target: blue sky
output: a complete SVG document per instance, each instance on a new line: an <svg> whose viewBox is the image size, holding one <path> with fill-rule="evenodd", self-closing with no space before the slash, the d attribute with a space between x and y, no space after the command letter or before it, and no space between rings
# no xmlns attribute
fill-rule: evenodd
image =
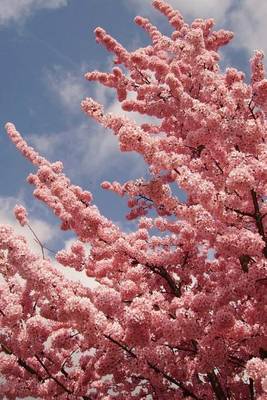
<svg viewBox="0 0 267 400"><path fill-rule="evenodd" d="M16 224L12 219L12 208L17 199L27 206L34 229L41 240L50 240L57 248L64 243L58 239L68 240L68 235L62 236L51 213L31 197L32 187L25 182L26 177L33 169L31 165L23 159L6 137L3 126L8 121L13 121L24 137L44 155L52 161L60 159L64 162L65 170L74 183L81 185L93 192L96 204L105 215L120 223L125 229L130 230L135 226L123 219L126 212L125 201L99 188L99 184L104 180L117 180L123 182L128 179L137 178L147 173L144 164L139 156L131 154L120 154L115 139L111 133L98 126L87 118L80 110L79 102L86 96L94 97L105 105L109 111L120 112L119 107L115 100L113 92L85 81L82 74L96 68L107 72L112 66L112 56L95 42L93 30L100 25L130 50L148 44L148 38L133 22L134 16L138 14L149 17L166 33L169 29L164 19L150 7L150 0L0 0L0 83L0 124L1 128L0 141L0 218L1 222ZM223 27L235 31L234 43L222 52L222 69L231 65L248 72L248 61L254 48L267 49L266 38L267 0L171 0L170 3L178 8L190 22L194 17L215 17L218 22L218 29Z"/></svg>

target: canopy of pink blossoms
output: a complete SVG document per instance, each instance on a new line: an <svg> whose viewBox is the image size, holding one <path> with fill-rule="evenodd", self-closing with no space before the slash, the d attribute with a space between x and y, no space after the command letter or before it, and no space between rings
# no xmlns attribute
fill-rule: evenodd
<svg viewBox="0 0 267 400"><path fill-rule="evenodd" d="M84 272L99 284L94 289L69 281L60 273L47 253L41 257L30 250L24 237L16 234L11 227L0 225L0 397L10 399L29 396L44 399L124 400L133 399L183 400L267 400L267 394L267 271L267 205L266 201L267 177L267 81L265 77L262 51L256 51L251 61L251 80L247 82L243 73L233 68L220 71L218 50L232 39L233 33L223 30L215 31L213 19L197 19L189 26L180 14L162 0L153 0L154 7L167 17L174 31L170 37L165 36L146 18L136 17L135 22L150 35L151 45L130 52L101 28L95 29L96 40L114 54L114 67L110 73L95 71L86 74L85 78L115 89L125 115L106 114L101 104L88 97L80 104L84 113L115 134L122 151L135 151L144 158L149 170L149 179L140 178L125 183L103 181L103 189L113 191L128 201L129 211L127 218L137 220L138 228L135 232L125 233L114 223L103 216L93 202L92 194L72 184L64 174L62 162L51 163L29 147L12 123L5 125L8 135L17 148L38 170L27 179L35 187L34 196L46 204L59 219L63 230L71 230L78 238L69 251L61 250L55 255L58 263ZM21 225L30 226L26 210L18 205L14 212ZM144 124L138 124L126 114L132 110L144 116ZM187 193L187 203L183 202L174 194L178 187ZM89 243L91 249L89 255L85 248Z"/></svg>

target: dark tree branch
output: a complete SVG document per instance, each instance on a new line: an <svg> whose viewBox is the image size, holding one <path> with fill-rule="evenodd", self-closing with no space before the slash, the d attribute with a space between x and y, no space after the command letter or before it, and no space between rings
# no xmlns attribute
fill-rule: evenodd
<svg viewBox="0 0 267 400"><path fill-rule="evenodd" d="M156 366L148 361L147 362L148 366L152 369L157 373L162 375L165 379L179 387L183 392L184 397L188 396L194 399L195 400L202 400L197 396L181 382L178 381L174 378L160 369Z"/></svg>
<svg viewBox="0 0 267 400"><path fill-rule="evenodd" d="M69 375L65 369L65 365L66 363L77 350L78 352L78 349L73 350L67 357L66 357L61 366L60 370L63 375L68 378L69 376ZM72 337L74 337L73 335Z"/></svg>
<svg viewBox="0 0 267 400"><path fill-rule="evenodd" d="M254 383L252 379L250 377L249 380L249 390L250 400L254 400Z"/></svg>
<svg viewBox="0 0 267 400"><path fill-rule="evenodd" d="M255 121L256 121L256 117L254 113L254 107L256 106L252 106L252 104L253 100L251 99L248 105L248 107L252 116Z"/></svg>
<svg viewBox="0 0 267 400"><path fill-rule="evenodd" d="M166 348L167 347L174 352L175 350L187 352L195 354L197 353L197 344L192 339L191 344L192 342L192 347L187 347L189 346L187 343L187 346L180 345L176 345L172 346L168 344L167 343L163 344ZM156 342L156 339L150 339L154 342Z"/></svg>
<svg viewBox="0 0 267 400"><path fill-rule="evenodd" d="M254 214L253 216L256 222L256 227L257 225L258 232L261 236L265 243L265 248L264 246L263 253L264 255L267 259L267 238L266 238L262 220L263 218L260 211L256 193L252 188L251 192L254 208Z"/></svg>
<svg viewBox="0 0 267 400"><path fill-rule="evenodd" d="M157 267L149 264L145 264L146 268L147 267L153 272L159 275L164 279L165 279L169 286L173 294L177 297L181 297L181 293L180 286L181 285L177 286L175 281L163 267ZM137 259L131 257L132 259L131 265L135 265L139 264L139 261ZM106 241L107 240L100 239L100 240L108 245L111 244Z"/></svg>
<svg viewBox="0 0 267 400"><path fill-rule="evenodd" d="M147 361L147 365L152 369L158 374L160 374L167 380L171 383L172 383L178 386L183 392L184 396L188 396L195 400L202 400L198 397L192 392L182 383L178 381L174 378L168 374L163 371L155 365ZM125 351L133 358L137 359L137 355L127 346L126 345L121 343L113 338L109 335L104 335L104 337L112 342Z"/></svg>
<svg viewBox="0 0 267 400"><path fill-rule="evenodd" d="M257 194L252 188L251 193L254 208L254 212L253 213L245 212L242 211L237 209L232 209L228 207L225 208L229 210L233 211L242 216L247 216L253 218L255 221L258 232L262 238L265 243L265 246L263 250L263 255L264 253L265 258L267 258L267 238L265 234L263 223L263 218L267 215L265 214L261 214L257 198Z"/></svg>
<svg viewBox="0 0 267 400"><path fill-rule="evenodd" d="M104 337L109 340L113 343L115 344L128 353L131 357L136 358L137 358L136 354L130 349L125 345L120 343L120 342L116 340L109 335L105 335L104 333Z"/></svg>
<svg viewBox="0 0 267 400"><path fill-rule="evenodd" d="M50 379L52 380L67 393L69 394L73 394L74 393L70 390L62 383L55 377L50 373L48 369L44 363L38 355L35 355L35 357L46 372Z"/></svg>
<svg viewBox="0 0 267 400"><path fill-rule="evenodd" d="M227 400L227 397L223 390L220 382L213 369L212 371L207 374L208 380L210 383L213 391L215 395L217 400Z"/></svg>
<svg viewBox="0 0 267 400"><path fill-rule="evenodd" d="M34 375L36 376L39 382L43 382L45 380L35 369L30 366L22 359L18 357L17 356L17 361L18 365L25 369L29 374ZM8 347L1 343L2 350L7 354L9 355L13 355L16 357L15 355Z"/></svg>
<svg viewBox="0 0 267 400"><path fill-rule="evenodd" d="M143 199L150 202L154 203L155 202L151 199L145 196L145 195L140 194L138 195L140 199Z"/></svg>
<svg viewBox="0 0 267 400"><path fill-rule="evenodd" d="M175 281L171 276L165 269L165 268L161 266L159 267L148 264L145 264L151 271L161 276L168 284L173 294L177 297L181 297L181 292L180 283L178 287Z"/></svg>
<svg viewBox="0 0 267 400"><path fill-rule="evenodd" d="M138 72L142 78L144 83L148 84L149 86L151 83L147 77L141 72L143 71L140 71L136 66L135 68Z"/></svg>
<svg viewBox="0 0 267 400"><path fill-rule="evenodd" d="M226 210L229 210L234 212L242 216L247 216L249 217L254 218L254 214L252 213L242 211L237 209L233 209L229 207L226 207Z"/></svg>
<svg viewBox="0 0 267 400"><path fill-rule="evenodd" d="M244 361L239 358L235 356L230 355L228 359L229 361L230 362L242 368L245 368L246 364L245 361Z"/></svg>
<svg viewBox="0 0 267 400"><path fill-rule="evenodd" d="M239 258L239 259L243 272L248 273L249 268L248 268L250 261L254 261L253 260L249 255L241 255Z"/></svg>
<svg viewBox="0 0 267 400"><path fill-rule="evenodd" d="M38 380L40 383L44 382L47 378L54 380L57 384L59 386L66 392L69 394L73 394L70 390L66 388L64 384L61 383L58 379L51 375L49 371L45 365L40 358L36 355L35 356L48 375L45 379L33 368L26 363L23 359L17 357L17 361L18 365L25 369L29 374L34 375L35 375ZM12 351L6 346L2 344L0 344L4 352L9 355L14 355ZM81 396L83 400L90 400L92 399L88 396Z"/></svg>
<svg viewBox="0 0 267 400"><path fill-rule="evenodd" d="M217 162L214 158L213 160L217 168L220 170L221 174L225 173L223 171L223 170L218 162L218 160Z"/></svg>
<svg viewBox="0 0 267 400"><path fill-rule="evenodd" d="M181 268L184 268L186 266L189 256L189 252L186 252L184 257L183 262L181 265Z"/></svg>
<svg viewBox="0 0 267 400"><path fill-rule="evenodd" d="M259 350L259 355L262 360L266 359L267 357L267 350L262 347L260 347Z"/></svg>
<svg viewBox="0 0 267 400"><path fill-rule="evenodd" d="M198 158L200 157L202 152L205 148L205 146L204 145L201 145L197 146L195 149L194 147L193 154L193 158Z"/></svg>
<svg viewBox="0 0 267 400"><path fill-rule="evenodd" d="M251 189L251 193L254 207L254 212L253 216L255 219L259 234L262 236L263 240L267 241L266 240L265 234L262 222L262 216L260 212L259 205L257 199L257 195L255 191Z"/></svg>
<svg viewBox="0 0 267 400"><path fill-rule="evenodd" d="M35 357L46 372L48 376L48 378L52 380L62 389L67 393L69 394L73 394L73 392L66 387L66 386L50 373L50 372L44 363L38 355L35 355ZM64 362L61 368L61 372L68 378L68 375L65 370L64 373L62 370L64 370ZM84 400L91 400L91 397L86 395L81 397ZM73 351L69 356L68 358L75 352ZM78 349L74 350L77 351L77 350ZM81 396L77 396L79 397Z"/></svg>
<svg viewBox="0 0 267 400"><path fill-rule="evenodd" d="M178 287L175 281L167 271L162 266L158 267L150 264L144 264L145 266L153 272L159 275L166 281L170 288L172 293L177 297L181 297L181 291L180 284L181 284L180 282ZM137 259L133 259L132 264L132 265L136 265L139 263Z"/></svg>

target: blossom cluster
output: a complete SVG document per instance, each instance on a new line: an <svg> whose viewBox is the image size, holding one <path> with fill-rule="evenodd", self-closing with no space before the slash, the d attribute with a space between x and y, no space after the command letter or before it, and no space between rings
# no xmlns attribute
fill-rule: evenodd
<svg viewBox="0 0 267 400"><path fill-rule="evenodd" d="M85 114L116 135L122 152L138 152L148 166L149 176L121 183L104 181L101 186L126 199L129 209L127 219L138 221L135 232L125 232L102 214L94 203L92 194L75 185L64 175L62 162L51 163L29 146L11 122L6 125L8 135L21 153L38 168L28 178L28 182L35 186L34 196L46 204L60 220L62 230L71 230L77 239L69 250L59 250L56 255L57 262L85 273L99 284L93 289L67 280L56 268L48 257L41 258L30 251L24 238L15 234L10 227L0 225L0 375L0 397L11 399L30 396L44 398L99 400L124 399L267 400L267 321L266 317L267 249L266 217L267 161L267 88L262 52L256 51L251 61L251 80L249 84L242 72L232 68L220 71L218 50L232 39L233 33L223 30L215 31L213 19L196 19L189 26L180 13L162 0L154 0L152 5L167 18L173 30L170 37L162 34L147 18L136 17L135 23L146 31L151 40L151 45L130 52L100 27L95 30L96 40L114 54L114 67L110 73L97 71L87 72L85 78L116 90L118 99L124 112L123 116L105 112L104 107L92 98L82 100L81 107ZM28 224L26 209L16 205L15 214L21 225ZM133 110L146 117L146 122L139 124L126 115ZM176 195L178 189L183 189L187 196L186 203ZM89 255L85 250L88 243L90 247Z"/></svg>

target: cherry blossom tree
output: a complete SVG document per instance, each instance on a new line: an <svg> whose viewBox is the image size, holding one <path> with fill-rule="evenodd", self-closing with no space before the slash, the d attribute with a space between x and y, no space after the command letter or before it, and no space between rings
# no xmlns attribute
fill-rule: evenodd
<svg viewBox="0 0 267 400"><path fill-rule="evenodd" d="M267 181L267 80L264 73L263 52L256 51L251 61L251 81L246 83L244 74L233 67L220 71L218 50L232 39L233 33L223 30L215 31L213 19L196 19L189 26L180 14L162 0L153 0L153 6L166 16L174 31L169 38L164 35L146 18L136 17L135 22L150 35L151 45L129 52L100 27L95 30L96 40L114 54L114 69L109 73L94 71L86 74L86 79L114 89L125 113L121 116L105 113L102 106L90 97L80 103L84 113L115 134L122 152L136 151L143 157L149 168L149 180L141 178L123 183L103 182L103 189L110 190L127 199L129 208L128 219L136 219L139 228L134 232L126 233L103 215L93 203L92 193L72 184L64 174L62 162L51 163L29 146L11 123L5 125L8 135L17 148L38 170L27 178L34 187L34 196L46 204L60 220L62 230L70 230L78 237L71 249L58 251L55 259L61 264L85 273L99 284L95 289L68 280L58 271L48 253L37 255L30 250L24 237L16 234L10 226L0 225L1 276L0 297L0 348L1 398L12 399L29 396L44 399L122 399L267 400L267 321L266 317L267 209L266 197ZM30 227L26 210L18 205L14 213L21 224ZM147 117L146 122L138 124L126 114L132 110ZM173 193L178 186L188 194L186 203ZM84 249L88 243L91 248L89 256Z"/></svg>

